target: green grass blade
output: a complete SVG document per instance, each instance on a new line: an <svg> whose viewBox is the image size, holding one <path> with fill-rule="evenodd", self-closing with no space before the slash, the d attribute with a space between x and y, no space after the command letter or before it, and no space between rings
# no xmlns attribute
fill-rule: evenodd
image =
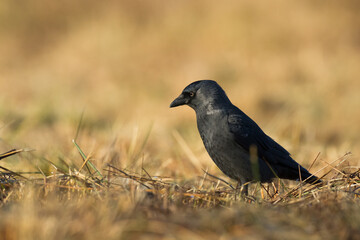
<svg viewBox="0 0 360 240"><path fill-rule="evenodd" d="M78 150L80 154L83 159L83 161L85 161L87 157L86 156L78 145L75 141L75 139L72 140L72 141ZM92 164L90 160L88 160L87 162L87 166L88 164L101 178L102 179L103 177L99 170ZM89 169L90 175L91 173Z"/></svg>

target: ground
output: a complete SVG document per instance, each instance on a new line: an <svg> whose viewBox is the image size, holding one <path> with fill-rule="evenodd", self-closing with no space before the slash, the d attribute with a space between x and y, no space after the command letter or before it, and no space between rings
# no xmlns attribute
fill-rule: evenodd
<svg viewBox="0 0 360 240"><path fill-rule="evenodd" d="M210 1L177 2L161 1L72 1L52 2L43 0L15 1L6 0L0 6L0 154L1 162L0 229L1 239L298 239L360 239L359 173L360 125L359 69L360 55L359 3L355 1L307 1L291 2L280 0L264 2L246 1L230 1L226 4ZM186 107L169 109L169 104L191 82L200 79L214 79L224 88L232 102L256 121L264 131L287 149L297 161L326 182L323 186L311 186L296 182L274 180L274 185L251 183L249 197L243 198L232 189L237 184L222 174L208 156L198 134L193 110Z"/></svg>

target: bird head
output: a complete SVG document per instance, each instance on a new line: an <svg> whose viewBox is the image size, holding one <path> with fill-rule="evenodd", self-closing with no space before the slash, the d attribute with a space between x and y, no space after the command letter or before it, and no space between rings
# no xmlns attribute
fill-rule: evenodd
<svg viewBox="0 0 360 240"><path fill-rule="evenodd" d="M170 104L170 108L171 108L183 105L187 105L196 110L202 107L206 107L224 104L230 103L230 101L221 87L215 81L211 80L201 80L192 83L188 85L176 99Z"/></svg>

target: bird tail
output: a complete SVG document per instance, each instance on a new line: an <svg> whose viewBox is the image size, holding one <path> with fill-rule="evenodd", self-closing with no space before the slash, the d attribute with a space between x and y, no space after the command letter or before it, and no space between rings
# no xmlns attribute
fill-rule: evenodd
<svg viewBox="0 0 360 240"><path fill-rule="evenodd" d="M324 182L316 176L315 175L311 175L311 176L305 179L303 179L305 182L313 185L322 185Z"/></svg>

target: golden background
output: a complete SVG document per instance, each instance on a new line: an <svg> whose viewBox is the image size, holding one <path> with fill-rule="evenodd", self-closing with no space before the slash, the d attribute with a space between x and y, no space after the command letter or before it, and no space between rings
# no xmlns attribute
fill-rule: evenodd
<svg viewBox="0 0 360 240"><path fill-rule="evenodd" d="M143 167L153 175L171 176L183 179L195 179L203 174L201 168L226 179L207 155L198 134L193 110L187 107L170 109L169 105L188 83L201 79L214 79L224 88L232 102L257 122L263 130L291 152L298 162L308 167L320 151L320 156L312 172L324 166L323 160L331 162L351 150L353 163L358 164L360 144L360 26L360 5L358 1L204 1L142 1L138 0L118 1L48 1L7 1L0 2L0 151L4 152L12 148L31 148L37 151L2 160L1 165L14 170L32 170L41 165L42 158L56 162L61 159L70 164L81 165L82 161L71 141L74 137L86 154L92 154L94 163L100 170L108 163L137 172ZM82 115L82 120L79 135L75 136Z"/></svg>

